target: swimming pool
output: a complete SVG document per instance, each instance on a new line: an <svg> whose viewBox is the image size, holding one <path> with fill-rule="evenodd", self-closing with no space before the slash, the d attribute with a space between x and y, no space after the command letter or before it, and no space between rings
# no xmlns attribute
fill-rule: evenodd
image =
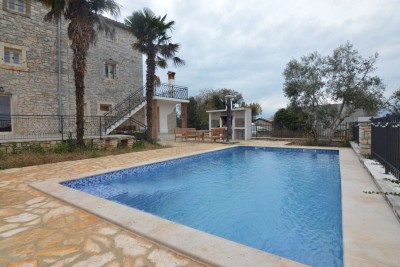
<svg viewBox="0 0 400 267"><path fill-rule="evenodd" d="M316 266L342 266L342 243L339 163L337 151L248 147L238 147L217 152L207 153L196 156L144 166L66 182L64 185L109 199L227 239L304 263Z"/></svg>

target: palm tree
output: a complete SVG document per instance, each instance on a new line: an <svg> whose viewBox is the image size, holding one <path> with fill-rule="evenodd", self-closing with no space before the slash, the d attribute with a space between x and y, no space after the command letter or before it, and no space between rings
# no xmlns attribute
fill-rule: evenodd
<svg viewBox="0 0 400 267"><path fill-rule="evenodd" d="M132 34L136 37L137 41L131 46L135 49L147 56L146 63L146 99L147 103L146 107L147 117L147 128L146 137L147 141L151 142L153 138L152 133L152 128L153 124L152 117L153 113L152 102L154 94L154 89L156 78L155 72L157 67L165 69L167 66L167 60L171 59L177 67L186 63L183 60L175 56L180 46L177 44L171 43L171 37L167 35L167 31L172 31L172 27L175 23L174 21L166 22L166 15L162 16L157 16L148 8L144 8L143 11L135 11L132 15L125 19L125 24L129 27Z"/></svg>
<svg viewBox="0 0 400 267"><path fill-rule="evenodd" d="M90 44L94 44L97 36L97 30L108 30L108 29L101 14L106 12L116 17L120 12L119 5L113 0L38 0L51 10L46 14L45 19L47 21L59 22L62 17L68 22L68 36L71 41L71 48L73 52L73 68L75 80L76 110L76 126L77 144L80 148L84 146L84 91L85 89L84 80L86 69L86 60L88 51Z"/></svg>

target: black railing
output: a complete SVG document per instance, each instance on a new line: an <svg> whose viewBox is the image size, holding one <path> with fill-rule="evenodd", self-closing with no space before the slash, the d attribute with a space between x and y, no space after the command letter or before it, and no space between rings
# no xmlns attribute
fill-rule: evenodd
<svg viewBox="0 0 400 267"><path fill-rule="evenodd" d="M392 116L388 115L388 116L380 118L371 118L371 156L375 159L379 161L385 168L385 172L394 175L398 179L400 179L400 116Z"/></svg>
<svg viewBox="0 0 400 267"><path fill-rule="evenodd" d="M104 114L104 121L105 129L107 129L108 128L121 119L127 116L132 110L136 108L140 105L145 101L145 97L143 95L143 90L141 89L134 92L115 106L108 112Z"/></svg>
<svg viewBox="0 0 400 267"><path fill-rule="evenodd" d="M187 100L188 98L188 88L186 87L179 86L168 84L161 83L160 85L154 88L154 96L155 96L178 99Z"/></svg>
<svg viewBox="0 0 400 267"><path fill-rule="evenodd" d="M352 140L358 144L359 144L359 125L356 123L354 123L352 127L352 136L353 136Z"/></svg>
<svg viewBox="0 0 400 267"><path fill-rule="evenodd" d="M318 136L319 139L328 139L332 131L322 125L315 125L312 127L308 125L303 124L289 127L273 124L268 125L252 125L252 137L263 137L286 138L314 138L314 136ZM352 130L349 123L343 123L334 130L333 137L334 140L350 140L352 136Z"/></svg>
<svg viewBox="0 0 400 267"><path fill-rule="evenodd" d="M116 123L119 122L122 124L124 122L124 118L128 118L129 113L133 110L138 107L146 101L144 94L146 89L144 86L143 88L133 92L133 93L116 105L108 112L104 114L104 119L105 129L108 129ZM188 88L174 85L162 83L154 88L154 97L164 97L169 98L180 99L184 100L188 99Z"/></svg>
<svg viewBox="0 0 400 267"><path fill-rule="evenodd" d="M0 115L0 141L9 141L27 139L27 140L46 139L57 139L66 140L70 138L76 138L76 116L40 115ZM84 116L84 133L85 137L94 137L103 138L105 131L104 116ZM146 128L145 124L132 118L129 118L126 123L133 130L137 132L145 132Z"/></svg>

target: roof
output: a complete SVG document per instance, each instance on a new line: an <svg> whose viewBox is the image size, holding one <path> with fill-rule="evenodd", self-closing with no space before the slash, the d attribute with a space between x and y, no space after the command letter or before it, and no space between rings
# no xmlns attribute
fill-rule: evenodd
<svg viewBox="0 0 400 267"><path fill-rule="evenodd" d="M222 110L208 110L205 112L210 113L221 112L225 112L228 110L224 109ZM235 108L231 110L233 111L231 112L236 111L243 111L251 109L249 108Z"/></svg>
<svg viewBox="0 0 400 267"><path fill-rule="evenodd" d="M256 119L252 122L260 121L269 122L267 123L271 123L274 121L270 119L258 118Z"/></svg>
<svg viewBox="0 0 400 267"><path fill-rule="evenodd" d="M117 21L106 17L105 16L101 16L106 22L113 25L129 31L129 27L123 23Z"/></svg>

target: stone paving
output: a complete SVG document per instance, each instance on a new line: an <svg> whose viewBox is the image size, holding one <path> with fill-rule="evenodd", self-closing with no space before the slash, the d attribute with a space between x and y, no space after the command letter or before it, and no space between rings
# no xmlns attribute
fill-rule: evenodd
<svg viewBox="0 0 400 267"><path fill-rule="evenodd" d="M160 266L193 267L206 265L141 237L112 223L31 188L29 184L54 178L67 178L79 176L86 173L126 167L133 165L212 149L225 146L221 144L190 142L164 142L168 147L163 149L76 161L65 162L0 171L0 266ZM373 196L363 194L361 190L377 190L369 176L350 149L342 149L341 154L343 218L344 252L344 261L346 266L398 266L400 259L398 252L400 227L396 218L381 196L377 195ZM244 144L270 146L284 146L286 142L261 141L240 142Z"/></svg>
<svg viewBox="0 0 400 267"><path fill-rule="evenodd" d="M0 171L0 266L108 266L182 266L192 267L205 265L151 242L109 222L33 189L28 184L48 179L70 177L89 172L128 166L139 163L211 149L223 145L219 144L203 143L167 142L168 148L99 158L50 164Z"/></svg>

